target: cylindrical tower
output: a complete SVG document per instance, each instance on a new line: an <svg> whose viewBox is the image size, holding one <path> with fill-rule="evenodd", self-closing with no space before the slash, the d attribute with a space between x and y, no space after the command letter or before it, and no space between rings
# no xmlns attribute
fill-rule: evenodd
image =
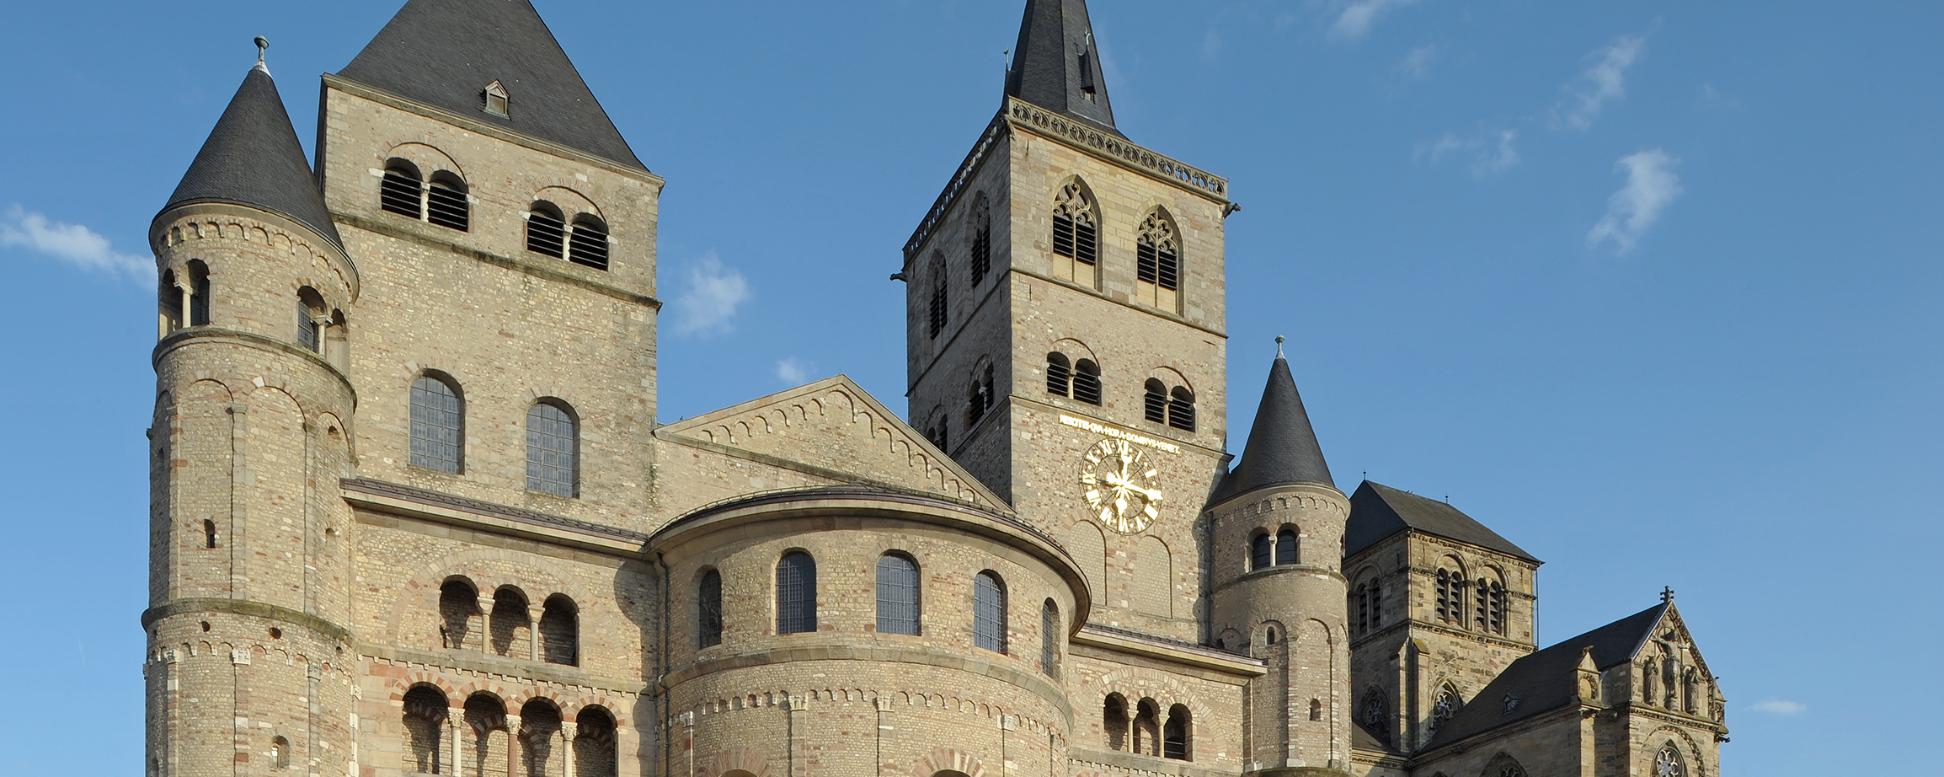
<svg viewBox="0 0 1944 777"><path fill-rule="evenodd" d="M1341 545L1348 514L1348 499L1334 486L1287 363L1278 353L1241 462L1219 487L1209 509L1212 595L1211 637L1219 647L1265 659L1269 672L1251 682L1244 716L1249 734L1247 757L1251 774L1346 774L1350 764L1349 654L1345 620L1346 585L1341 570Z"/></svg>
<svg viewBox="0 0 1944 777"><path fill-rule="evenodd" d="M357 276L327 213L274 83L261 61L247 76L149 234L159 269L160 342L153 353L158 387L153 427L150 606L141 619L147 634L147 775L273 774L343 775L351 766L353 731L348 632L351 514L337 487L352 466L354 392L345 373L350 307L358 292Z"/></svg>

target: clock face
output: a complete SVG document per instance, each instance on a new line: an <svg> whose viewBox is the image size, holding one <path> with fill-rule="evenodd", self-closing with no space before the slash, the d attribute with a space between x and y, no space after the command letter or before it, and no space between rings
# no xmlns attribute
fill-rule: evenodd
<svg viewBox="0 0 1944 777"><path fill-rule="evenodd" d="M1157 519L1163 495L1157 484L1158 469L1148 462L1141 449L1124 440L1103 439L1090 448L1083 457L1080 478L1084 498L1102 526L1122 534L1135 534L1143 531Z"/></svg>

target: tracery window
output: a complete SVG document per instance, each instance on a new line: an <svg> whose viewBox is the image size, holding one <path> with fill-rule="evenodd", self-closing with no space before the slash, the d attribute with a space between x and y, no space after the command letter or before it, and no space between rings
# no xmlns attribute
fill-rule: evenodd
<svg viewBox="0 0 1944 777"><path fill-rule="evenodd" d="M876 568L876 629L878 633L912 635L920 634L921 585L918 567L910 557L897 553L886 553L879 558Z"/></svg>
<svg viewBox="0 0 1944 777"><path fill-rule="evenodd" d="M578 421L567 406L554 400L544 400L533 404L527 415L527 487L529 491L571 498L578 496Z"/></svg>
<svg viewBox="0 0 1944 777"><path fill-rule="evenodd" d="M975 288L981 284L991 265L991 218L989 205L985 193L979 191L973 202L970 257L971 285Z"/></svg>
<svg viewBox="0 0 1944 777"><path fill-rule="evenodd" d="M1453 719L1463 704L1462 698L1454 686L1447 684L1440 688L1433 702L1429 727L1434 734Z"/></svg>
<svg viewBox="0 0 1944 777"><path fill-rule="evenodd" d="M462 462L464 422L463 402L455 385L443 376L423 374L413 382L410 392L410 459L411 465L448 473L461 472Z"/></svg>
<svg viewBox="0 0 1944 777"><path fill-rule="evenodd" d="M973 593L973 634L976 647L1000 653L1007 653L1007 612L1006 593L1003 583L997 574L991 571L983 571L974 578Z"/></svg>
<svg viewBox="0 0 1944 777"><path fill-rule="evenodd" d="M817 611L816 564L810 554L802 551L791 551L783 556L778 563L776 575L777 634L815 632L818 626Z"/></svg>
<svg viewBox="0 0 1944 777"><path fill-rule="evenodd" d="M1527 777L1527 772L1518 762L1507 755L1502 754L1491 762L1484 773L1484 777Z"/></svg>
<svg viewBox="0 0 1944 777"><path fill-rule="evenodd" d="M1680 751L1672 741L1663 746L1657 755L1655 761L1654 777L1686 777L1686 771L1684 759Z"/></svg>
<svg viewBox="0 0 1944 777"><path fill-rule="evenodd" d="M1366 692L1361 704L1360 721L1369 733L1387 745L1390 741L1390 727L1388 706L1383 692L1375 687Z"/></svg>
<svg viewBox="0 0 1944 777"><path fill-rule="evenodd" d="M1077 179L1062 188L1055 200L1052 222L1052 242L1055 277L1089 286L1096 286L1098 254L1098 236L1099 220L1092 196Z"/></svg>
<svg viewBox="0 0 1944 777"><path fill-rule="evenodd" d="M1177 309L1181 267L1179 242L1173 225L1164 212L1158 209L1148 215L1141 227L1137 243L1136 298L1142 302L1172 312Z"/></svg>

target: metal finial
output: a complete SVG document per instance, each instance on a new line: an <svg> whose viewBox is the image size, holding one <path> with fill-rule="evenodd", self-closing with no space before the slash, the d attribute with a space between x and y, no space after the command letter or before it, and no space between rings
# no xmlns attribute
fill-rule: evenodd
<svg viewBox="0 0 1944 777"><path fill-rule="evenodd" d="M266 61L267 50L269 43L266 37L262 36L255 36L254 42L258 50L258 59L254 68L262 71L267 74L269 73Z"/></svg>
<svg viewBox="0 0 1944 777"><path fill-rule="evenodd" d="M1284 336L1278 335L1275 339L1277 346L1277 353L1276 355L1278 359L1284 358L1284 344L1286 339Z"/></svg>
<svg viewBox="0 0 1944 777"><path fill-rule="evenodd" d="M1673 603L1675 596L1675 590L1670 586L1665 586L1660 599L1665 603Z"/></svg>

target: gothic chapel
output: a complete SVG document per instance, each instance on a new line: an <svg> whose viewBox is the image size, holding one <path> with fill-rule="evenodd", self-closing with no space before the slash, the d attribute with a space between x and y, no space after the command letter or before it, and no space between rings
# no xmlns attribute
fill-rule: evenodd
<svg viewBox="0 0 1944 777"><path fill-rule="evenodd" d="M314 777L1146 777L1716 777L1725 730L1722 694L1672 599L1547 647L1536 642L1537 557L1452 505L1371 481L1340 491L1281 352L1272 361L1240 456L1229 451L1224 233L1235 207L1225 178L1141 145L1117 125L1085 0L1028 0L999 107L903 247L908 407L896 411L840 375L671 424L658 421L656 230L662 183L623 138L528 0L410 0L352 61L323 78L315 160L307 160L266 63L252 67L148 233L160 272L153 452L145 774L155 777L310 775Z"/></svg>

